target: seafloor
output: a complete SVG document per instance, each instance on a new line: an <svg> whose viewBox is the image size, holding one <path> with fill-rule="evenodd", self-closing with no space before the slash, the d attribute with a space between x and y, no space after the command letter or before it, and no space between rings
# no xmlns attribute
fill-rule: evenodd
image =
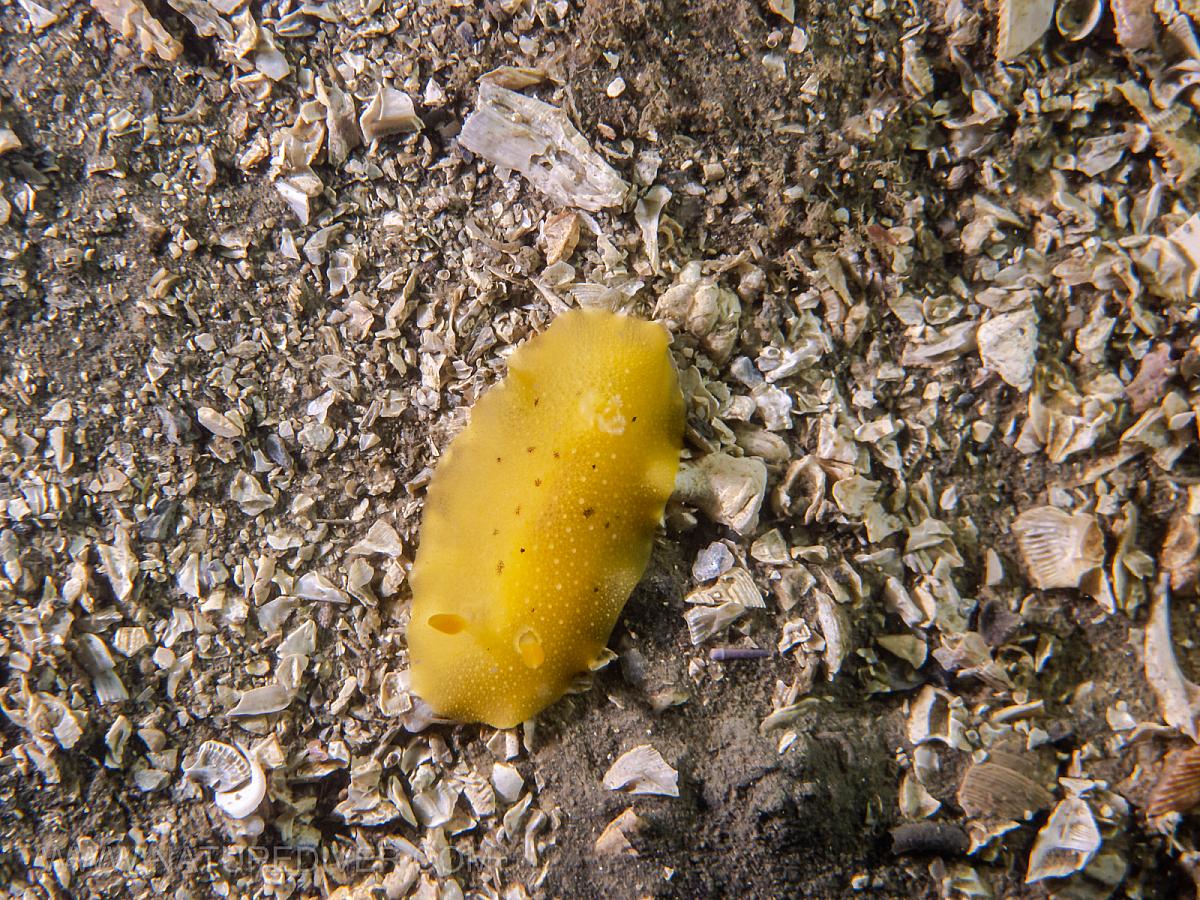
<svg viewBox="0 0 1200 900"><path fill-rule="evenodd" d="M1196 892L1200 748L1200 641L1195 599L1200 513L1200 245L1195 0L856 2L712 0L313 0L8 0L0 11L0 870L5 896L46 897L1180 897ZM410 690L405 634L424 497L441 454L518 344L576 306L615 309L665 323L688 409L682 472L647 570L609 642L614 658L579 689L516 730L433 722Z"/></svg>

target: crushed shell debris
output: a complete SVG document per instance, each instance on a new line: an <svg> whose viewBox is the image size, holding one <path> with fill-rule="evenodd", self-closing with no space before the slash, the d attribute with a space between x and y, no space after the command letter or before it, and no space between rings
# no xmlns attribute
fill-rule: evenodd
<svg viewBox="0 0 1200 900"><path fill-rule="evenodd" d="M750 893L777 890L790 845L833 847L839 888L986 897L1046 889L1072 896L1163 896L1200 877L1194 823L1200 792L1200 695L1195 608L1200 544L1200 122L1196 3L1111 0L891 3L736 5L743 52L724 58L702 21L628 44L622 9L556 0L471 5L93 0L88 8L24 0L0 12L0 41L18 78L0 108L0 424L0 713L0 800L28 812L2 821L5 887L17 895L173 891L187 847L224 848L185 876L221 896L561 896L586 877L611 893L700 892L714 880L669 837L684 822L727 859L746 854ZM441 453L518 344L575 306L623 310L665 323L689 411L684 459L658 551L616 642L558 706L518 729L461 728L437 719L410 687L403 625L424 493ZM240 851L311 851L315 865L250 865ZM890 830L897 858L883 865L864 849ZM337 861L352 846L370 873Z"/></svg>

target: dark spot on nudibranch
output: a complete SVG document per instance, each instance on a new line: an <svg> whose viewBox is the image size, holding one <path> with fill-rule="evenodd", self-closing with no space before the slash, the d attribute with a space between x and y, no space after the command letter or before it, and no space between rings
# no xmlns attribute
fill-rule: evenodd
<svg viewBox="0 0 1200 900"><path fill-rule="evenodd" d="M540 487L542 483L542 479L538 478L534 480L534 486L536 487Z"/></svg>
<svg viewBox="0 0 1200 900"><path fill-rule="evenodd" d="M502 462L502 458L501 456L497 456L496 459L496 461L498 464Z"/></svg>
<svg viewBox="0 0 1200 900"><path fill-rule="evenodd" d="M535 446L530 446L526 448L526 452L531 454L535 452L536 448Z"/></svg>
<svg viewBox="0 0 1200 900"><path fill-rule="evenodd" d="M502 575L505 567L503 560L499 560L496 565L496 572L497 576Z"/></svg>
<svg viewBox="0 0 1200 900"><path fill-rule="evenodd" d="M590 507L584 509L582 513L584 518L590 518L594 513L594 509Z"/></svg>
<svg viewBox="0 0 1200 900"><path fill-rule="evenodd" d="M500 530L498 528L494 528L492 532L492 536L497 536L500 534Z"/></svg>
<svg viewBox="0 0 1200 900"><path fill-rule="evenodd" d="M637 416L633 416L631 420L634 423L636 423L638 419L638 417Z"/></svg>
<svg viewBox="0 0 1200 900"><path fill-rule="evenodd" d="M533 400L533 405L535 408L539 405L540 399L541 398L535 397Z"/></svg>
<svg viewBox="0 0 1200 900"><path fill-rule="evenodd" d="M560 458L560 454L558 450L554 450L552 454L554 459L558 459Z"/></svg>
<svg viewBox="0 0 1200 900"><path fill-rule="evenodd" d="M605 521L604 524L604 526L607 530L610 526L610 522L609 521Z"/></svg>
<svg viewBox="0 0 1200 900"><path fill-rule="evenodd" d="M526 552L526 548L522 547L520 549L520 553L524 553Z"/></svg>
<svg viewBox="0 0 1200 900"><path fill-rule="evenodd" d="M519 504L515 509L515 516L519 516L521 511L521 507Z"/></svg>

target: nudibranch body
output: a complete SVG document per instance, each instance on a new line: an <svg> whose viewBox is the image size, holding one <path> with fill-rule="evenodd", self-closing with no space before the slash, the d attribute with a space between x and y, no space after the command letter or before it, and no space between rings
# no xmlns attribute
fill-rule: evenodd
<svg viewBox="0 0 1200 900"><path fill-rule="evenodd" d="M440 716L508 728L529 718L560 697L577 675L599 659L625 602L643 574L678 470L684 422L684 405L663 326L599 310L574 310L560 315L545 332L519 348L510 358L508 376L475 404L469 425L450 443L429 485L416 560L411 577L413 601L408 633L412 687Z"/></svg>

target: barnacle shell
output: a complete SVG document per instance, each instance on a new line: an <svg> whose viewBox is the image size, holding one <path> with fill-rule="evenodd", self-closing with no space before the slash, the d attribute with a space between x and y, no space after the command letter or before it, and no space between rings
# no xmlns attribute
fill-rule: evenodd
<svg viewBox="0 0 1200 900"><path fill-rule="evenodd" d="M1030 855L1026 884L1048 878L1064 877L1078 871L1087 865L1100 847L1101 835L1087 803L1078 797L1069 797L1057 805L1046 824L1040 831Z"/></svg>
<svg viewBox="0 0 1200 900"><path fill-rule="evenodd" d="M1104 13L1105 5L1104 0L1061 0L1055 13L1055 22L1057 29L1061 35L1071 41L1078 41L1088 36L1095 28Z"/></svg>
<svg viewBox="0 0 1200 900"><path fill-rule="evenodd" d="M413 699L406 686L405 680L400 672L388 672L381 681L379 695L379 707L383 714L390 717L402 715L413 708Z"/></svg>
<svg viewBox="0 0 1200 900"><path fill-rule="evenodd" d="M186 776L218 792L234 791L252 779L252 767L246 756L233 746L214 740L204 741L192 757L184 760L182 768Z"/></svg>
<svg viewBox="0 0 1200 900"><path fill-rule="evenodd" d="M699 262L693 261L685 265L674 284L661 295L654 310L655 318L665 320L672 332L687 331L699 340L706 351L716 362L724 362L729 358L737 342L741 311L741 304L737 295L719 285L715 278L704 276Z"/></svg>
<svg viewBox="0 0 1200 900"><path fill-rule="evenodd" d="M1175 750L1168 755L1162 771L1150 794L1146 811L1147 817L1154 817L1173 812L1185 812L1200 803L1200 745L1194 745Z"/></svg>
<svg viewBox="0 0 1200 900"><path fill-rule="evenodd" d="M261 765L253 754L221 742L209 740L203 743L193 758L184 762L183 769L187 776L215 790L214 803L233 819L245 819L258 809L266 795L266 776Z"/></svg>
<svg viewBox="0 0 1200 900"><path fill-rule="evenodd" d="M807 455L801 459L791 462L782 481L772 494L772 507L777 515L784 517L795 515L798 519L802 516L805 524L810 524L818 519L825 504L827 475L815 456Z"/></svg>
<svg viewBox="0 0 1200 900"><path fill-rule="evenodd" d="M1040 39L1049 26L1054 12L1054 0L1000 0L997 42L997 58L1003 61L1013 60Z"/></svg>
<svg viewBox="0 0 1200 900"><path fill-rule="evenodd" d="M1077 587L1085 575L1099 567L1104 561L1103 535L1093 516L1083 513L1069 514L1054 507L1044 506L1027 510L1014 521L1012 528L1034 585L1040 589Z"/></svg>
<svg viewBox="0 0 1200 900"><path fill-rule="evenodd" d="M261 766L252 754L246 754L249 760L251 771L250 781L240 788L214 794L214 803L233 819L244 819L256 811L266 796L266 776Z"/></svg>

